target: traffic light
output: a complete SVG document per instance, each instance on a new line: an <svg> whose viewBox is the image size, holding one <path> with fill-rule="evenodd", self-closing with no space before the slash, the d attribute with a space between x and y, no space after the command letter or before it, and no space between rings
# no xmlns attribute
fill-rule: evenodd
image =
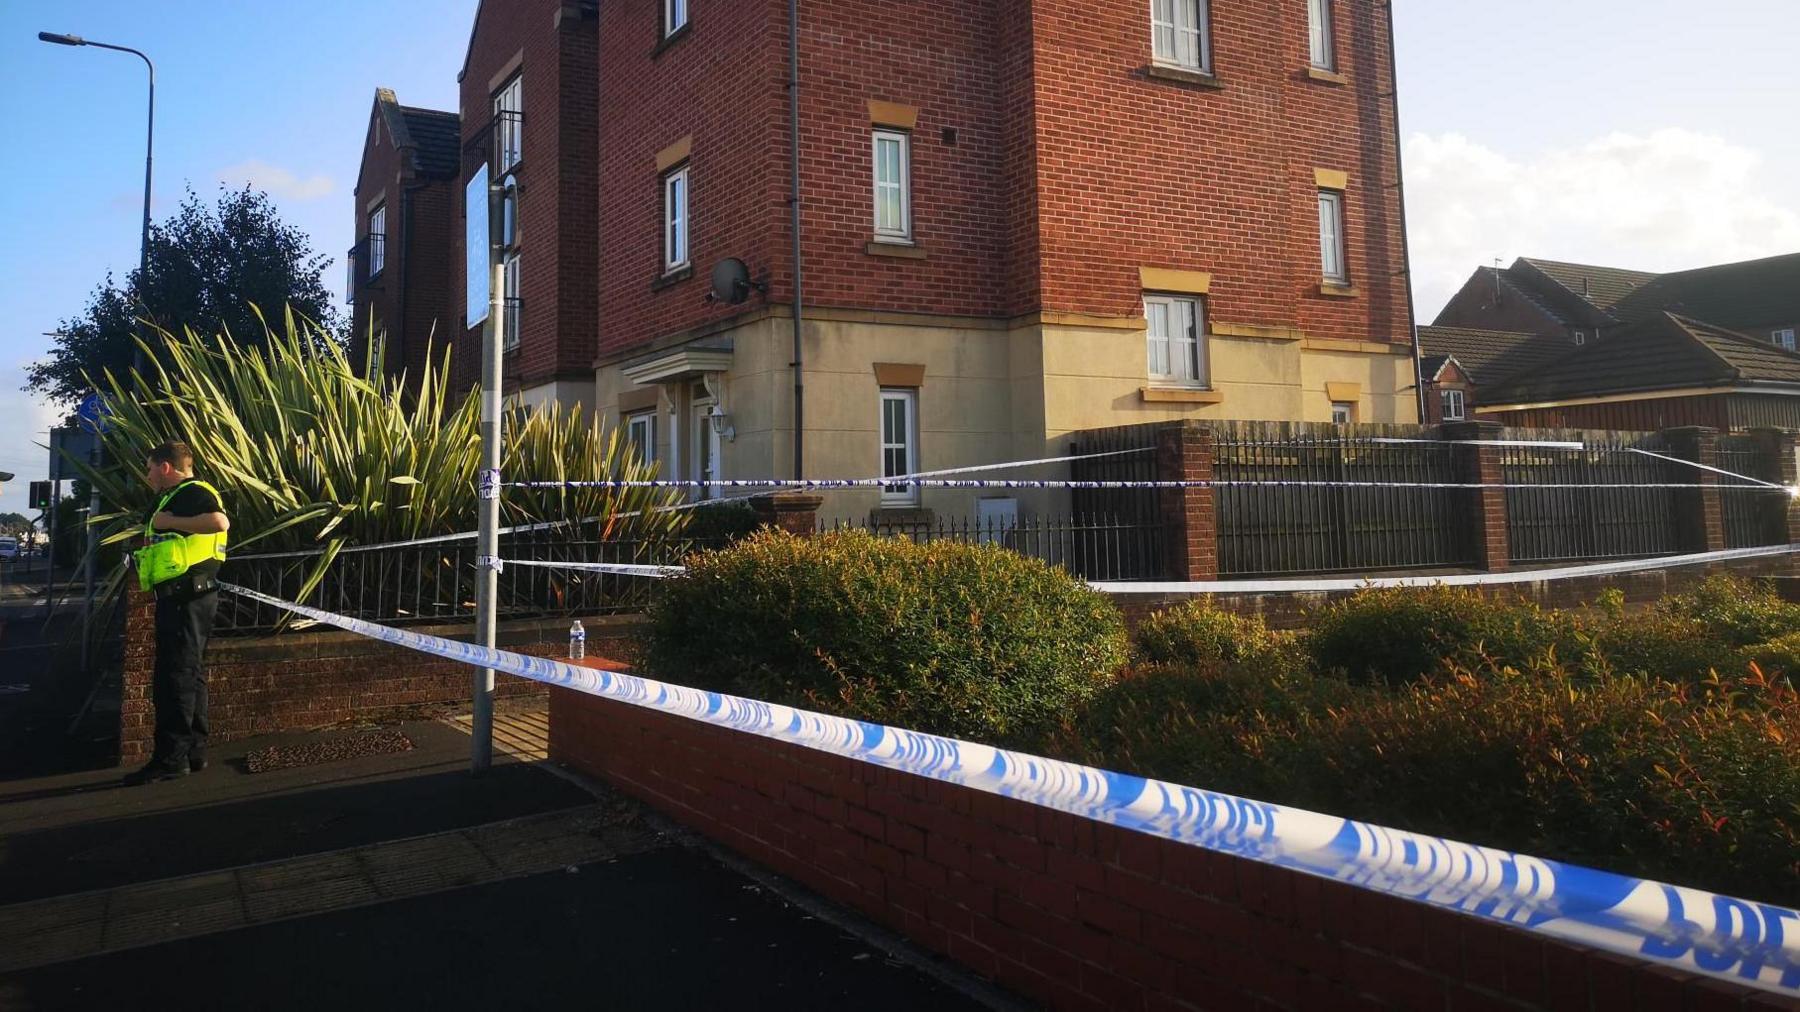
<svg viewBox="0 0 1800 1012"><path fill-rule="evenodd" d="M31 481L29 488L29 508L36 510L48 510L51 506L51 483L47 481Z"/></svg>

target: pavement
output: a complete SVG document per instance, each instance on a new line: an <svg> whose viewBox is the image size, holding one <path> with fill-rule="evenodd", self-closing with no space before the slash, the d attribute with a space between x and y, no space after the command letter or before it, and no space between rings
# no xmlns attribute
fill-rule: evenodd
<svg viewBox="0 0 1800 1012"><path fill-rule="evenodd" d="M119 769L96 770L0 781L0 1010L162 1007L241 1009L421 1007L464 1008L890 1008L977 1009L1009 1004L902 945L764 875L750 876L627 799L532 760L532 714L514 714L518 740L479 778L467 773L468 737L449 720L396 724L414 748L259 773L247 772L252 750L298 746L326 756L362 729L275 736L215 745L211 769L171 783L118 787Z"/></svg>

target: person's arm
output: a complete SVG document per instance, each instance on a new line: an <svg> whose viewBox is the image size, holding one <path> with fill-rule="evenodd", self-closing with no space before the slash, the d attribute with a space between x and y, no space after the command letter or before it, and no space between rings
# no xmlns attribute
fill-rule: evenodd
<svg viewBox="0 0 1800 1012"><path fill-rule="evenodd" d="M159 531L172 531L188 534L214 534L228 532L230 524L228 518L223 512L213 512L191 516L179 516L167 511L156 514L152 527Z"/></svg>

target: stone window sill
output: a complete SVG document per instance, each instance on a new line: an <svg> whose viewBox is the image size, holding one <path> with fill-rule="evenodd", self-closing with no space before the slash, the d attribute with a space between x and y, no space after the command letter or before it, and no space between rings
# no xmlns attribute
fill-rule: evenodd
<svg viewBox="0 0 1800 1012"><path fill-rule="evenodd" d="M1225 396L1222 392L1209 389L1147 386L1140 388L1140 399L1145 403L1217 404L1223 402Z"/></svg>
<svg viewBox="0 0 1800 1012"><path fill-rule="evenodd" d="M1316 67L1309 66L1307 72L1308 78L1314 81L1337 86L1346 86L1349 82L1347 76L1337 72Z"/></svg>
<svg viewBox="0 0 1800 1012"><path fill-rule="evenodd" d="M872 240L865 245L866 255L903 259L924 260L928 259L928 253L922 248L914 244L880 240Z"/></svg>
<svg viewBox="0 0 1800 1012"><path fill-rule="evenodd" d="M1215 74L1152 63L1143 70L1148 78L1190 85L1211 90L1222 90L1225 86Z"/></svg>
<svg viewBox="0 0 1800 1012"><path fill-rule="evenodd" d="M689 264L664 274L655 279L650 286L653 292L665 289L692 277L694 272L693 266Z"/></svg>
<svg viewBox="0 0 1800 1012"><path fill-rule="evenodd" d="M1327 283L1319 285L1319 291L1321 295L1334 298L1357 298L1360 294L1359 290L1353 286Z"/></svg>

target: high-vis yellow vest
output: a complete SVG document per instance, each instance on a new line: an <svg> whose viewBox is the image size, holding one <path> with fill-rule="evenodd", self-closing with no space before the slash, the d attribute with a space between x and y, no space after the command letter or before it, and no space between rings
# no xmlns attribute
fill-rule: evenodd
<svg viewBox="0 0 1800 1012"><path fill-rule="evenodd" d="M189 479L172 488L162 497L145 526L146 545L133 553L140 589L147 591L158 585L182 576L194 565L213 559L223 561L226 557L227 533L205 534L158 533L154 531L154 519L185 486L196 485L212 493L222 506L222 498L216 489L204 481Z"/></svg>

